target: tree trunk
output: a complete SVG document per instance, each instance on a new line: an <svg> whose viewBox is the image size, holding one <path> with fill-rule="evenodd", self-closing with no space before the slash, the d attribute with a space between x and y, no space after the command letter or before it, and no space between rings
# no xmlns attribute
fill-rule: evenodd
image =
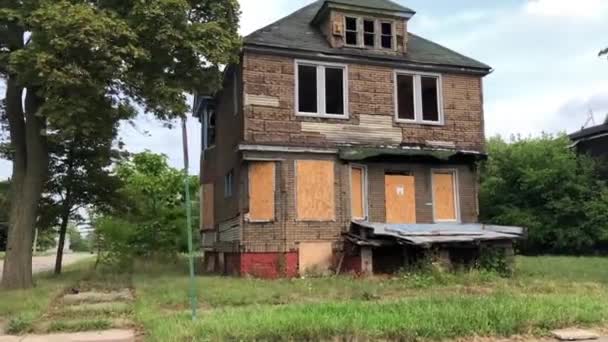
<svg viewBox="0 0 608 342"><path fill-rule="evenodd" d="M62 214L59 235L58 247L54 272L56 275L60 275L62 271L62 264L64 252L65 241L66 237L69 218L70 208L64 203L64 213Z"/></svg>
<svg viewBox="0 0 608 342"><path fill-rule="evenodd" d="M11 144L13 151L13 163L12 196L7 246L2 279L2 286L7 289L24 289L32 287L32 254L34 230L38 214L38 205L42 193L48 167L48 152L46 143L45 126L44 118L38 114L43 100L37 96L35 89L28 89L25 100L25 116L22 105L22 97L23 89L18 85L15 75L9 75L7 82L6 111L9 121Z"/></svg>

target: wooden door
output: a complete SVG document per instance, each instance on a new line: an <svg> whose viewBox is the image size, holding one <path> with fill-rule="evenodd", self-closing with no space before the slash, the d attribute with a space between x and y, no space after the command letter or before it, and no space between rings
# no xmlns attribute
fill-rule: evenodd
<svg viewBox="0 0 608 342"><path fill-rule="evenodd" d="M414 176L400 175L395 175L387 174L385 177L385 195L386 217L386 222L390 224L412 224L416 223L415 181Z"/></svg>
<svg viewBox="0 0 608 342"><path fill-rule="evenodd" d="M455 192L455 177L453 172L435 172L433 175L433 188L434 210L434 215L435 221L457 221L458 218L456 209Z"/></svg>

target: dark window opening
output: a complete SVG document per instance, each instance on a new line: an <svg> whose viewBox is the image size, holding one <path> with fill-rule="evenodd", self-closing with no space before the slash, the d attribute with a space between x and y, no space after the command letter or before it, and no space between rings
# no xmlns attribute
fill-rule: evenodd
<svg viewBox="0 0 608 342"><path fill-rule="evenodd" d="M333 114L344 115L344 76L343 74L344 70L340 68L329 68L328 66L325 70L326 114Z"/></svg>
<svg viewBox="0 0 608 342"><path fill-rule="evenodd" d="M415 112L414 89L414 77L410 75L397 75L398 99L398 118L408 120L415 120Z"/></svg>
<svg viewBox="0 0 608 342"><path fill-rule="evenodd" d="M299 65L298 68L298 108L299 112L308 113L315 113L318 111L317 102L317 69L315 66Z"/></svg>
<svg viewBox="0 0 608 342"><path fill-rule="evenodd" d="M346 38L346 44L349 45L358 45L358 22L357 18L351 17L345 17L345 23L346 28L345 32Z"/></svg>
<svg viewBox="0 0 608 342"><path fill-rule="evenodd" d="M364 42L365 46L370 47L374 47L375 45L375 21L365 20L364 23Z"/></svg>
<svg viewBox="0 0 608 342"><path fill-rule="evenodd" d="M391 49L393 48L393 27L392 23L382 23L381 26L382 33L381 38L381 44L382 48Z"/></svg>
<svg viewBox="0 0 608 342"><path fill-rule="evenodd" d="M438 90L438 79L434 77L421 77L422 103L423 117L423 121L430 121L439 122Z"/></svg>
<svg viewBox="0 0 608 342"><path fill-rule="evenodd" d="M234 189L234 170L232 169L225 175L224 180L224 194L225 198L227 198L232 197Z"/></svg>
<svg viewBox="0 0 608 342"><path fill-rule="evenodd" d="M206 136L207 138L207 142L206 147L209 148L215 146L216 140L216 119L215 108L211 106L208 108L207 117L207 132Z"/></svg>

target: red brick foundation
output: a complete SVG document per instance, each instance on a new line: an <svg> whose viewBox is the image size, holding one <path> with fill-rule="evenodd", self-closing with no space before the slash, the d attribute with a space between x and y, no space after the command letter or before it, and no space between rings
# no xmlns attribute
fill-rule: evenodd
<svg viewBox="0 0 608 342"><path fill-rule="evenodd" d="M298 252L292 252L290 253L242 253L240 257L241 261L240 266L241 266L240 273L242 275L248 275L261 278L268 278L272 279L284 277L296 277L298 274Z"/></svg>

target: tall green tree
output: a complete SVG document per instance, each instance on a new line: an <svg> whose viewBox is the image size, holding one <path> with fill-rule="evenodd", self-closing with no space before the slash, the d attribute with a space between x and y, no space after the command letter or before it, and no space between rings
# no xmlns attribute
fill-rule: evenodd
<svg viewBox="0 0 608 342"><path fill-rule="evenodd" d="M527 227L529 234L528 238L522 245L523 251L530 253L563 253L568 254L591 253L608 244L608 189L599 175L600 169L594 160L584 155L578 155L570 148L571 142L566 135L557 137L546 135L539 138L519 139L507 142L498 137L490 139L487 146L490 159L482 165L482 174L480 196L481 218L484 222Z"/></svg>
<svg viewBox="0 0 608 342"><path fill-rule="evenodd" d="M6 83L6 114L10 136L10 152L13 163L12 195L8 244L1 285L6 288L27 288L32 286L31 258L34 226L38 215L38 206L48 174L49 162L49 133L66 134L66 140L95 134L101 122L100 118L121 116L125 113L132 113L135 106L162 119L171 119L185 114L188 108L184 92L216 88L220 77L218 65L235 62L241 38L237 35L239 8L236 0L0 0L0 74Z"/></svg>

